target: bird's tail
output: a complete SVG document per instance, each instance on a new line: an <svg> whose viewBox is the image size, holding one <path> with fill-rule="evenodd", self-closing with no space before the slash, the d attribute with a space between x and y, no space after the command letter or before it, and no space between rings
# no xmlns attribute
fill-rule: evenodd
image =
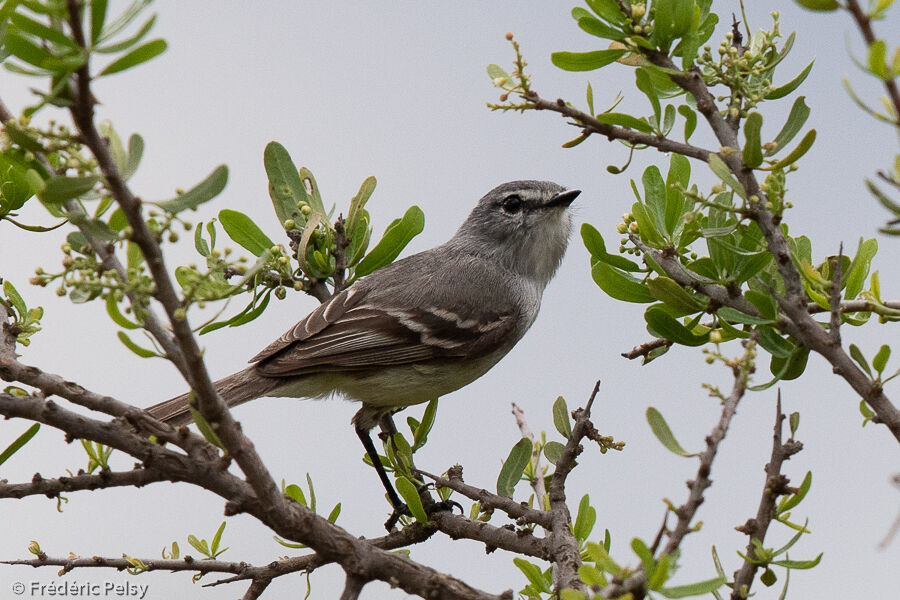
<svg viewBox="0 0 900 600"><path fill-rule="evenodd" d="M264 377L255 372L255 366L252 366L212 383L228 407L233 407L264 395L278 387L279 383L284 384L277 379ZM189 424L193 421L188 402L189 393L175 397L145 409L154 417L173 426L177 426Z"/></svg>

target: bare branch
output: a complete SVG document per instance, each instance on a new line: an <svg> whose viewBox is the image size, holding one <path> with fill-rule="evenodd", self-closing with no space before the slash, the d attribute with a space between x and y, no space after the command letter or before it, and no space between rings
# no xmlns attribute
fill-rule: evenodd
<svg viewBox="0 0 900 600"><path fill-rule="evenodd" d="M677 142L665 137L641 132L628 128L599 122L594 116L579 110L560 99L552 101L543 98L533 91L528 91L523 97L538 110L547 110L556 112L575 121L575 125L582 128L584 134L591 134L595 133L607 137L609 141L622 140L634 145L645 145L655 148L661 152L673 152L706 161L711 151L685 143Z"/></svg>
<svg viewBox="0 0 900 600"><path fill-rule="evenodd" d="M585 586L578 576L578 568L582 565L578 541L570 528L571 516L566 501L565 485L568 475L575 466L577 457L584 450L580 443L584 438L595 439L599 435L590 419L591 408L599 390L600 382L598 379L584 408L574 411L573 416L575 420L571 434L558 461L549 489L549 496L551 521L550 532L548 539L549 549L554 565L554 586L557 592L563 589L570 588L583 591Z"/></svg>
<svg viewBox="0 0 900 600"><path fill-rule="evenodd" d="M43 495L49 498L57 497L62 493L67 493L86 490L93 490L127 486L142 487L150 483L167 480L165 475L155 470L136 466L133 470L124 472L102 471L96 474L80 473L74 476L62 476L57 478L45 479L36 474L32 481L27 483L0 483L0 498L13 498L20 499L28 496Z"/></svg>
<svg viewBox="0 0 900 600"><path fill-rule="evenodd" d="M522 523L534 523L549 530L550 520L548 513L530 508L507 497L494 494L483 488L479 488L465 484L462 478L462 467L457 466L450 469L446 478L417 469L417 474L427 477L435 482L436 486L449 488L472 500L480 503L483 510L498 509Z"/></svg>
<svg viewBox="0 0 900 600"><path fill-rule="evenodd" d="M544 507L547 492L545 484L545 480L541 472L540 460L541 456L540 450L535 445L535 438L525 419L524 411L513 401L511 411L522 436L532 442L532 452L531 461L535 476L530 482L539 506Z"/></svg>
<svg viewBox="0 0 900 600"><path fill-rule="evenodd" d="M688 482L689 496L685 503L674 510L677 520L675 527L668 535L668 541L661 554L670 554L678 549L683 539L690 531L691 522L700 506L704 501L704 491L712 485L710 476L719 445L725 439L731 422L736 413L738 404L745 393L749 374L753 367L753 357L755 353L756 343L752 339L745 344L745 355L737 360L732 368L734 379L733 387L729 396L723 401L720 419L715 427L706 438L706 449L699 455L700 463L695 479Z"/></svg>
<svg viewBox="0 0 900 600"><path fill-rule="evenodd" d="M782 464L804 448L801 442L791 439L782 443L782 428L785 417L781 407L780 390L776 406L776 417L773 438L773 445L770 460L765 468L766 478L756 517L750 519L738 529L760 543L764 542L768 527L775 515L776 502L779 496L789 492L788 487L789 479L781 473ZM741 567L734 575L733 590L731 596L732 600L742 600L746 598L759 565L745 560ZM757 557L753 543L747 543L746 555L751 558Z"/></svg>

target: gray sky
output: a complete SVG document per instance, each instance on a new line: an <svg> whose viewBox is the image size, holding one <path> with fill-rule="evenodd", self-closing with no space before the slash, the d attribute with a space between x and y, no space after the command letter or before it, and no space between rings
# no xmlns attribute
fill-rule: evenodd
<svg viewBox="0 0 900 600"><path fill-rule="evenodd" d="M199 181L218 164L228 163L231 178L222 196L195 216L206 221L223 207L245 211L273 238L280 232L268 198L261 153L268 140L277 140L316 175L326 203L343 209L368 174L380 182L370 203L376 235L413 203L426 213L426 228L405 254L435 246L451 235L480 196L502 181L544 178L584 190L576 205L576 225L592 222L615 248L615 225L634 200L627 181L652 162L666 164L667 158L647 149L623 177L608 175L605 165L625 163L626 149L597 137L569 151L559 146L579 133L553 113L493 114L484 105L498 98L484 71L489 62L509 67L514 56L503 34L511 30L522 44L537 92L584 105L584 85L591 80L598 110L624 90L623 108L649 114L649 104L634 88L631 69L618 65L593 73L564 73L549 64L551 51L597 49L569 16L570 3L466 2L452 4L313 2L249 3L196 1L159 3L156 35L169 40L169 51L146 66L96 82L100 118L111 119L123 138L136 131L146 139L144 162L131 184L144 199L165 199ZM436 427L416 463L434 473L460 462L469 483L493 489L502 459L520 436L508 408L513 400L523 407L532 429L555 436L549 407L562 394L572 408L584 402L596 379L603 380L594 419L601 432L627 442L626 451L604 455L589 449L569 482L572 507L588 491L598 514L595 537L611 529L614 559L631 565L630 538L652 539L664 511L663 497L682 503L697 463L671 455L652 437L643 415L648 405L660 408L686 449L700 449L720 410L699 386L702 381L730 387L729 373L706 365L699 352L679 348L645 368L618 355L648 338L640 307L612 301L593 284L577 228L563 266L545 294L542 313L525 339L490 374L441 401ZM900 508L900 495L888 482L897 469L898 446L883 427L859 428L858 398L815 356L802 380L782 385L785 410L802 412L799 436L806 448L785 466L795 485L813 469L813 491L793 514L814 532L792 548L791 558L804 559L826 552L820 568L791 574L793 597L835 597L837 588L858 597L888 597L897 592L900 540L881 553L874 548ZM863 178L886 166L897 149L892 131L861 114L839 85L847 74L864 97L876 99L879 89L850 63L848 48L863 57L858 35L843 16L802 12L789 3L753 2L748 14L754 29L770 25L769 9L782 9L782 31L799 30L795 47L775 83L787 81L813 58L817 64L803 88L819 135L816 145L789 180L792 232L810 235L816 257L854 248L860 236L871 237L887 217L861 185ZM186 553L188 533L210 539L222 519L223 501L183 484L156 484L139 491L123 489L71 495L62 514L44 497L5 502L0 558L23 557L32 538L50 555L156 556L175 539ZM34 267L57 268L61 235L26 236L5 225L0 232L0 275L14 282L30 303L46 307L45 332L35 337L23 360L138 406L148 406L186 389L173 367L124 352L101 304L74 306L26 283ZM342 500L340 524L358 535L377 536L388 512L377 476L360 462L363 452L348 422L356 408L350 403L264 399L234 411L275 476L298 484L311 474L323 512ZM713 470L714 483L698 516L705 527L684 542L681 568L672 585L714 577L709 548L714 543L730 575L747 540L732 529L756 512L769 451L776 390L746 396ZM227 376L315 306L315 300L292 293L250 326L202 337L212 376ZM494 593L526 583L504 552L485 555L480 543L449 542L441 536L412 549L412 557ZM46 478L85 466L81 449L64 445L62 435L45 427L24 452L3 466L3 478L28 481L37 467ZM223 559L264 563L288 553L249 517L229 518ZM190 575L147 574L135 579L119 573L76 571L71 580L150 584L149 598L178 597L190 586ZM898 298L897 240L879 237L881 252L875 261L886 298ZM879 345L897 339L896 324L843 333L870 356ZM0 95L16 113L29 101L27 79L0 72ZM313 598L335 598L343 578L332 566L312 574ZM55 582L55 570L0 569L0 590L17 581ZM764 107L764 134L774 135L791 105L788 98ZM274 582L266 597L297 596L300 576ZM190 590L201 598L232 598L244 592L244 586ZM26 429L21 421L0 422L0 447ZM373 583L363 597L404 598L404 594ZM773 527L766 545L779 546L791 537L787 528ZM884 34L900 30L897 14L875 26ZM714 183L704 164L693 163L699 184ZM196 259L188 243L169 263ZM758 598L777 598L777 588L754 587ZM129 469L134 460L115 455L113 468ZM738 2L716 2L724 19ZM769 374L764 362L758 383Z"/></svg>

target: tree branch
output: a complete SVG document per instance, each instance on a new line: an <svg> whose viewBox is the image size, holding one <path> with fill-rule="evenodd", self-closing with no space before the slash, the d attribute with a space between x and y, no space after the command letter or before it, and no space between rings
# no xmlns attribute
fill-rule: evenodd
<svg viewBox="0 0 900 600"><path fill-rule="evenodd" d="M550 553L554 564L554 588L558 594L561 589L585 590L585 585L578 576L578 569L582 564L578 541L570 528L571 516L566 501L565 485L568 476L576 464L576 458L584 450L580 442L585 438L594 439L599 435L590 419L591 409L599 390L600 382L598 379L584 408L573 412L575 423L572 428L572 432L557 463L548 491L549 495L551 525L548 540Z"/></svg>
<svg viewBox="0 0 900 600"><path fill-rule="evenodd" d="M738 404L746 391L748 378L753 368L756 343L751 339L745 343L745 354L732 367L734 382L730 395L723 400L721 416L716 426L706 438L706 449L699 455L700 463L695 479L688 482L689 496L685 503L673 511L678 519L674 529L668 533L668 541L662 552L665 556L678 549L684 537L691 531L690 526L697 511L704 500L704 491L712 485L710 477L712 466L720 444L726 437L730 424L736 413Z"/></svg>
<svg viewBox="0 0 900 600"><path fill-rule="evenodd" d="M783 463L804 448L801 442L790 439L786 442L782 442L782 427L785 416L781 408L781 400L779 392L776 408L776 417L773 438L773 445L770 460L765 468L766 478L756 517L748 520L739 530L762 543L775 513L776 501L779 496L789 492L787 488L789 480L781 471ZM746 560L734 575L733 590L731 596L731 600L745 600L759 565ZM754 545L748 542L746 556L752 558L756 557Z"/></svg>
<svg viewBox="0 0 900 600"><path fill-rule="evenodd" d="M673 152L706 161L711 151L685 143L677 142L665 137L641 132L624 127L602 123L592 115L581 111L560 99L552 101L540 97L536 92L530 90L522 96L537 109L553 111L574 120L576 125L582 128L584 134L597 134L607 137L609 141L622 140L634 145L644 145L652 147L661 152Z"/></svg>
<svg viewBox="0 0 900 600"><path fill-rule="evenodd" d="M427 477L435 482L436 486L449 488L474 501L479 502L483 510L498 509L519 522L536 524L546 529L550 529L550 518L547 512L533 509L510 498L492 493L483 488L478 488L464 483L462 476L462 467L457 466L448 470L448 478L446 478L417 469L417 474Z"/></svg>
<svg viewBox="0 0 900 600"><path fill-rule="evenodd" d="M862 34L867 46L871 46L878 40L871 25L871 19L861 7L858 0L846 0L846 7L853 17ZM900 129L900 90L897 85L896 78L891 78L883 81L884 85L893 107L897 119L894 124Z"/></svg>
<svg viewBox="0 0 900 600"><path fill-rule="evenodd" d="M132 471L117 472L102 470L96 474L80 473L74 476L62 476L51 479L44 479L38 473L29 483L0 483L0 498L13 498L20 499L28 496L43 495L49 498L58 497L61 493L65 493L87 490L105 489L115 487L131 486L139 488L151 483L168 480L166 476L157 470L136 466Z"/></svg>

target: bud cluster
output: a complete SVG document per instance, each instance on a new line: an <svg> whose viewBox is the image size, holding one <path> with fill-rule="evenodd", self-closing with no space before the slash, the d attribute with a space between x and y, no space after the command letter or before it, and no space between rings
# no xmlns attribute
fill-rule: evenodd
<svg viewBox="0 0 900 600"><path fill-rule="evenodd" d="M723 115L732 118L744 117L763 100L772 88L772 72L782 56L777 47L776 41L780 37L778 12L772 12L773 25L770 31L762 31L753 36L750 47L742 46L736 41L732 32L727 33L718 48L715 57L710 46L705 46L698 59L705 82L710 87L721 84L729 88L730 94L716 97L719 102L727 102L727 106L722 111Z"/></svg>

